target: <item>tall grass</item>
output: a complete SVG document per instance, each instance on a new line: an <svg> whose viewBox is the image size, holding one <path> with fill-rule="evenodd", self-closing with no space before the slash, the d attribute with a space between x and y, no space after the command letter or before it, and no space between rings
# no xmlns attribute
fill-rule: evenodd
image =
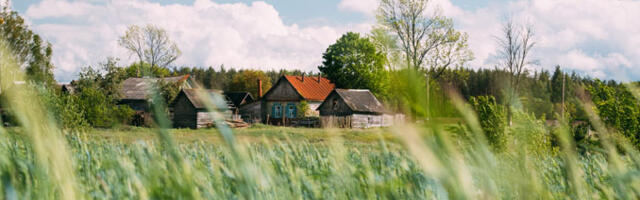
<svg viewBox="0 0 640 200"><path fill-rule="evenodd" d="M525 114L515 115L513 124L509 131L507 150L500 152L493 151L483 133L475 114L464 100L451 91L450 100L464 118L464 124L452 128L439 123L403 124L384 131L393 132L402 143L389 143L382 137L374 144L348 142L338 135L345 130L331 129L325 141L316 143L301 139L270 140L265 138L258 142L244 142L236 140L233 130L226 127L219 115L214 115L218 129L209 134L222 134L223 143L195 142L181 143L174 140L167 117L163 115L166 106L158 103L153 106L159 126L155 130L158 140L131 142L89 139L86 133L71 133L60 130L47 115L47 111L37 99L28 84L16 85L11 80L24 80L23 76L12 61L4 45L0 45L1 61L0 81L5 103L14 110L21 127L8 129L0 127L0 196L5 199L570 199L637 199L640 195L640 152L603 125L588 102L583 103L603 144L601 148L587 154L579 154L566 124L551 128ZM417 77L408 76L407 84L413 86L405 92L410 97L406 104L418 114L424 113L423 94ZM224 106L220 97L213 97L213 101L207 101L207 109L214 110ZM154 92L153 102L164 102L158 92ZM555 147L549 143L554 137L557 143Z"/></svg>

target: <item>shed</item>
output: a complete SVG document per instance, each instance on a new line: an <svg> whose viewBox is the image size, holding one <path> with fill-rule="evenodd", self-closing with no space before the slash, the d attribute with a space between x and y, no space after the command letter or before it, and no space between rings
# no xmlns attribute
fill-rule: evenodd
<svg viewBox="0 0 640 200"><path fill-rule="evenodd" d="M232 104L228 99L224 98L219 91L199 89L182 89L175 99L171 104L174 111L173 118L174 127L179 128L191 128L193 129L210 127L214 125L214 118L211 116L219 116L228 119L231 117L231 110L228 108L233 108ZM219 106L217 110L211 111L207 109L207 105L215 105ZM221 107L217 101L224 101Z"/></svg>
<svg viewBox="0 0 640 200"><path fill-rule="evenodd" d="M321 119L321 126L326 127L355 128L366 128L390 126L394 121L394 117L378 100L369 90L363 89L334 89L318 108Z"/></svg>

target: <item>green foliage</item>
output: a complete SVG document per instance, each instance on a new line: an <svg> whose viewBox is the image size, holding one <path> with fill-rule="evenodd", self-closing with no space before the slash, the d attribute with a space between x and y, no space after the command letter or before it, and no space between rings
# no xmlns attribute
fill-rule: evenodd
<svg viewBox="0 0 640 200"><path fill-rule="evenodd" d="M507 138L505 133L505 129L506 121L503 107L497 104L496 99L492 96L480 96L476 97L472 97L470 100L470 103L477 115L480 121L480 125L487 139L495 151L503 151L506 146Z"/></svg>
<svg viewBox="0 0 640 200"><path fill-rule="evenodd" d="M251 93L253 97L258 98L258 80L262 80L262 89L263 95L272 87L271 80L263 71L255 70L243 70L234 76L229 87L229 91L247 91Z"/></svg>
<svg viewBox="0 0 640 200"><path fill-rule="evenodd" d="M389 74L385 67L386 63L386 56L378 50L374 44L368 38L362 37L357 33L349 32L345 34L333 44L329 46L323 56L323 64L317 68L324 74L335 84L337 88L356 89L369 89L374 95L385 98L388 93L389 84Z"/></svg>
<svg viewBox="0 0 640 200"><path fill-rule="evenodd" d="M313 110L311 110L309 105L307 101L300 101L300 102L297 106L297 117L301 118L309 116L309 113Z"/></svg>
<svg viewBox="0 0 640 200"><path fill-rule="evenodd" d="M139 63L134 63L129 66L125 68L126 73L126 77L143 77L143 73L141 72L149 72L148 76L155 77L166 77L171 75L170 70L166 68L157 66L152 66L148 63L145 62L141 64Z"/></svg>
<svg viewBox="0 0 640 200"><path fill-rule="evenodd" d="M168 105L175 100L180 91L180 88L182 83L180 82L168 82L160 81L156 84L158 84L160 94L166 102L165 106L166 105Z"/></svg>
<svg viewBox="0 0 640 200"><path fill-rule="evenodd" d="M547 154L551 151L552 143L552 138L550 133L545 124L545 118L537 119L535 115L526 113L521 111L515 111L513 118L513 125L508 128L509 132L509 135L515 137L509 148L523 150L526 155L543 155Z"/></svg>
<svg viewBox="0 0 640 200"><path fill-rule="evenodd" d="M49 108L50 113L55 120L57 121L59 126L64 129L71 130L82 130L90 126L85 118L85 112L80 106L79 97L72 95L61 94L54 92L46 91L42 91L41 93L43 97L42 98L46 107Z"/></svg>
<svg viewBox="0 0 640 200"><path fill-rule="evenodd" d="M28 79L36 83L47 86L54 86L55 82L52 69L53 70L54 67L51 62L52 50L51 44L43 41L39 35L34 33L25 22L25 21L16 11L12 11L6 7L2 7L0 11L0 37L6 41L13 57L18 66L25 69ZM4 67L0 65L0 69Z"/></svg>
<svg viewBox="0 0 640 200"><path fill-rule="evenodd" d="M565 74L560 70L560 66L556 66L555 70L552 77L551 78L551 86L550 84L551 90L551 102L556 103L561 103L562 101L562 97L563 77ZM571 94L566 91L565 90L565 94Z"/></svg>
<svg viewBox="0 0 640 200"><path fill-rule="evenodd" d="M117 65L117 59L108 59L105 63L101 63L101 70L96 70L90 67L83 68L80 74L80 78L72 84L76 87L76 93L71 95L77 97L77 104L84 113L84 117L91 126L96 127L111 127L122 124L129 124L132 120L135 113L132 109L125 105L116 105L118 97L120 96L119 91L121 82L127 78L127 72L122 68Z"/></svg>
<svg viewBox="0 0 640 200"><path fill-rule="evenodd" d="M121 113L115 111L125 111L125 108L118 108L122 106L116 106L114 100L106 95L100 88L92 87L84 87L78 94L78 104L85 113L85 118L92 126L97 127L111 127L121 122L120 121ZM122 114L127 114L127 112L123 112ZM133 111L129 112L129 113L133 114Z"/></svg>
<svg viewBox="0 0 640 200"><path fill-rule="evenodd" d="M596 108L597 113L606 125L617 130L630 140L636 146L640 145L640 103L625 86L612 84L608 86L597 79L593 86L588 87L593 102Z"/></svg>

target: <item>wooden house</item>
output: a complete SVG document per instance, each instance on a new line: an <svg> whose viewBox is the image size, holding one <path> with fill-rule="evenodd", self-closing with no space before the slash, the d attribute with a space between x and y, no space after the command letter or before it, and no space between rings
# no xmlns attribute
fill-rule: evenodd
<svg viewBox="0 0 640 200"><path fill-rule="evenodd" d="M245 105L251 103L253 103L255 100L251 94L252 93L246 92L225 92L224 94L229 101L233 104L234 108L232 111L233 115L233 120L237 120L241 119L247 121L251 118L244 117L240 112L240 108Z"/></svg>
<svg viewBox="0 0 640 200"><path fill-rule="evenodd" d="M173 111L173 125L177 128L191 128L193 129L210 127L214 126L214 120L213 116L221 117L225 120L231 118L231 112L230 108L233 108L233 104L219 92L214 90L194 89L182 89L175 99L171 104ZM207 109L207 105L215 107L216 110L211 110Z"/></svg>
<svg viewBox="0 0 640 200"><path fill-rule="evenodd" d="M298 117L297 108L301 101L307 102L313 115L318 116L316 109L336 86L329 80L320 76L294 76L286 75L281 77L271 89L260 98L260 105L254 104L246 106L252 108L254 113L256 109L260 109L260 119L263 123L277 125L286 125L291 124L291 120Z"/></svg>
<svg viewBox="0 0 640 200"><path fill-rule="evenodd" d="M136 111L136 119L134 123L136 125L149 125L153 121L149 111L149 101L151 97L150 90L152 85L160 82L169 83L175 83L180 84L181 89L190 89L194 83L188 74L184 76L160 78L129 78L123 81L119 90L120 95L120 99L118 99L118 104L122 104L127 105Z"/></svg>
<svg viewBox="0 0 640 200"><path fill-rule="evenodd" d="M394 115L392 115L387 110L369 90L357 89L334 89L317 109L319 111L321 120L321 126L326 127L353 128L366 128L390 126L394 121Z"/></svg>

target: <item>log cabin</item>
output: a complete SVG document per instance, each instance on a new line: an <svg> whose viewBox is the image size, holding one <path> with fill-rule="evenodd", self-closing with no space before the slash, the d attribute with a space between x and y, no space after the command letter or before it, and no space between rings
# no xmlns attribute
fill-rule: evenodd
<svg viewBox="0 0 640 200"><path fill-rule="evenodd" d="M152 85L161 81L165 83L175 83L180 84L180 89L188 89L193 87L194 82L189 75L182 76L161 78L129 78L123 81L119 90L120 96L121 96L118 100L118 104L127 105L136 111L136 116L134 121L134 125L149 125L153 123L153 120L151 116L149 100L150 100L151 96L149 92Z"/></svg>
<svg viewBox="0 0 640 200"><path fill-rule="evenodd" d="M194 129L212 127L215 125L215 121L214 117L221 117L221 119L227 120L231 118L232 112L231 110L234 109L233 103L219 92L214 90L194 89L182 89L170 106L173 110L173 126L176 128L189 128ZM215 110L207 109L207 105L215 107Z"/></svg>
<svg viewBox="0 0 640 200"><path fill-rule="evenodd" d="M260 98L260 105L254 104L246 105L254 110L260 108L260 120L262 123L276 125L287 125L291 124L291 120L298 118L298 105L303 101L307 102L311 111L310 115L314 116L318 116L316 109L336 86L328 79L320 76L297 76L285 75L280 78L271 89Z"/></svg>
<svg viewBox="0 0 640 200"><path fill-rule="evenodd" d="M361 128L384 127L392 125L395 119L390 113L369 90L363 89L334 89L317 109L320 115L321 127L355 128Z"/></svg>

